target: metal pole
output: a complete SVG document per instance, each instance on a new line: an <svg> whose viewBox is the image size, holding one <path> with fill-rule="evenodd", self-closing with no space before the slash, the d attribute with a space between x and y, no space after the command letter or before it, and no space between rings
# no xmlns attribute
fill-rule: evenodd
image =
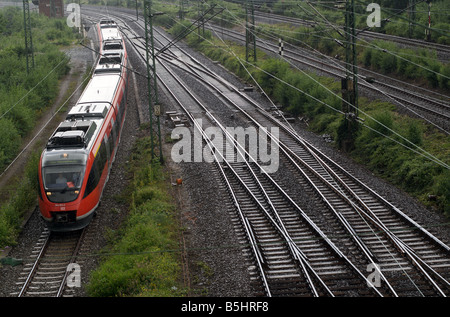
<svg viewBox="0 0 450 317"><path fill-rule="evenodd" d="M431 0L429 0L427 1L428 5L428 24L427 37L427 41L431 41L431 4L432 6Z"/></svg>
<svg viewBox="0 0 450 317"><path fill-rule="evenodd" d="M412 38L413 36L413 32L415 16L415 0L409 0L409 21L410 19L409 28L409 37Z"/></svg>
<svg viewBox="0 0 450 317"><path fill-rule="evenodd" d="M159 104L158 95L157 83L156 68L156 59L154 47L153 23L153 16L154 16L151 12L150 15L149 23L150 27L151 47L152 63L153 67L152 68L153 73L154 99L155 104L154 111L155 116L156 114L157 127L158 131L159 155L160 163L163 164L164 162L162 150L162 143L160 123L161 108ZM151 0L150 2L150 9L151 7Z"/></svg>
<svg viewBox="0 0 450 317"><path fill-rule="evenodd" d="M139 20L138 9L138 0L135 0L136 6L136 20Z"/></svg>
<svg viewBox="0 0 450 317"><path fill-rule="evenodd" d="M344 112L349 113L353 113L357 115L358 101L357 67L356 40L355 23L354 0L347 0L346 5L346 13L345 20L346 24L345 28L346 44L346 68L347 70L346 75L348 95L348 101L353 107L349 106L346 102Z"/></svg>
<svg viewBox="0 0 450 317"><path fill-rule="evenodd" d="M144 12L145 34L145 40L147 72L148 97L149 109L150 136L151 140L151 158L153 162L154 156L154 147L153 124L153 113L151 81L151 74L150 61L149 38L149 28L150 10L151 4L150 0L144 0Z"/></svg>
<svg viewBox="0 0 450 317"><path fill-rule="evenodd" d="M156 115L156 119L158 134L160 163L163 163L160 122L160 115L161 111L158 102L156 67L156 60L154 48L153 23L152 22L153 15L151 12L151 0L144 0L144 14L146 50L147 74L148 95L149 109L150 134L151 142L151 158L153 163L155 156L154 149L155 145L153 125L153 115ZM150 58L152 62L152 66L150 66ZM152 99L152 90L154 94ZM151 81L153 76L153 82Z"/></svg>
<svg viewBox="0 0 450 317"><path fill-rule="evenodd" d="M355 114L354 120L358 114L358 79L357 72L358 74L357 63L356 40L356 20L355 11L354 0L352 0L351 3L352 8L351 17L352 42L352 54L353 76L353 85L354 97L353 103L354 107L352 112Z"/></svg>
<svg viewBox="0 0 450 317"><path fill-rule="evenodd" d="M179 14L179 18L180 20L184 20L184 0L180 0L179 7L180 5Z"/></svg>
<svg viewBox="0 0 450 317"><path fill-rule="evenodd" d="M253 1L251 1L251 8L250 6L251 14L251 20L249 24L249 15L248 10L249 4L247 0L245 11L246 9L246 60L248 63L250 55L253 55L253 61L257 62L256 51L256 44L255 29L254 8ZM253 51L251 54L249 46L250 42L253 47L252 50Z"/></svg>
<svg viewBox="0 0 450 317"><path fill-rule="evenodd" d="M345 47L346 73L346 77L342 79L342 94L343 100L342 109L345 114L344 128L345 132L342 139L342 148L347 151L352 149L354 145L355 134L357 129L357 123L356 119L358 114L358 93L357 70L356 40L355 23L354 0L347 0L345 6L345 36L346 40Z"/></svg>
<svg viewBox="0 0 450 317"><path fill-rule="evenodd" d="M28 0L23 0L24 22L25 47L26 57L26 61L27 73L29 73L30 69L35 67L34 59L34 54L32 41L31 24L30 15L29 4ZM31 58L31 67L30 66L30 56Z"/></svg>

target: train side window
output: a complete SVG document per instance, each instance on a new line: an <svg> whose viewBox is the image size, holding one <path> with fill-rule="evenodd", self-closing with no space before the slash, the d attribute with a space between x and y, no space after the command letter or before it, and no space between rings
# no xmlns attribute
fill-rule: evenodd
<svg viewBox="0 0 450 317"><path fill-rule="evenodd" d="M84 197L88 196L97 186L99 182L106 163L107 162L106 151L106 146L103 140L97 155L95 159L94 160L88 179L85 192Z"/></svg>
<svg viewBox="0 0 450 317"><path fill-rule="evenodd" d="M112 133L112 139L113 145L112 147L114 148L116 144L118 135L118 126L117 121L113 121L112 130L111 129Z"/></svg>
<svg viewBox="0 0 450 317"><path fill-rule="evenodd" d="M97 156L96 159L95 159L88 178L86 188L84 195L84 197L88 196L96 187L97 186L100 179L99 165L98 162L99 160Z"/></svg>
<svg viewBox="0 0 450 317"><path fill-rule="evenodd" d="M119 116L121 118L117 121L120 123L122 122L122 119L124 115L125 105L124 99L126 98L122 98L120 103L119 106Z"/></svg>
<svg viewBox="0 0 450 317"><path fill-rule="evenodd" d="M120 104L119 106L119 110L117 112L116 118L116 122L118 122L120 124L122 120L121 121L122 117L122 113L120 108Z"/></svg>
<svg viewBox="0 0 450 317"><path fill-rule="evenodd" d="M107 155L106 148L105 139L103 139L100 147L98 155L100 156L99 161L99 169L100 173L102 173L106 164L107 160Z"/></svg>
<svg viewBox="0 0 450 317"><path fill-rule="evenodd" d="M111 134L109 138L106 134L105 134L103 142L105 143L106 154L107 160L110 160L111 156Z"/></svg>

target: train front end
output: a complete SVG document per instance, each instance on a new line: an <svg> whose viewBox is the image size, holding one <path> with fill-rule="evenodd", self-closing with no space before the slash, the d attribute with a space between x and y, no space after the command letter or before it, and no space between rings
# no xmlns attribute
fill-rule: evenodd
<svg viewBox="0 0 450 317"><path fill-rule="evenodd" d="M71 231L80 229L86 226L90 222L93 215L93 208L87 202L83 201L82 197L84 177L88 160L88 155L86 151L82 150L63 150L56 150L44 151L41 157L39 172L39 206L42 217L51 231Z"/></svg>

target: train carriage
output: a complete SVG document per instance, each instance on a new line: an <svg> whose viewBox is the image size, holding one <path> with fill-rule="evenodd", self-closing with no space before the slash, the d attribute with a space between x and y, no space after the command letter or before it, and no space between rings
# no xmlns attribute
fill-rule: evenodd
<svg viewBox="0 0 450 317"><path fill-rule="evenodd" d="M118 146L122 128L125 119L127 100L127 55L125 46L122 39L116 39L122 41L122 49L100 55L92 77L76 104L69 112L66 118L57 128L49 139L40 159L39 178L39 206L42 217L51 231L68 231L80 229L89 224L100 202Z"/></svg>

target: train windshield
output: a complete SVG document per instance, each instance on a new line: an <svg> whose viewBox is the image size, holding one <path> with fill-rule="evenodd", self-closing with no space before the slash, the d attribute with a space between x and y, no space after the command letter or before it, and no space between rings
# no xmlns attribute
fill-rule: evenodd
<svg viewBox="0 0 450 317"><path fill-rule="evenodd" d="M44 157L43 162L42 174L43 176L43 183L46 195L51 202L60 203L65 203L75 200L79 195L82 183L86 165L87 155L83 153L57 153Z"/></svg>

